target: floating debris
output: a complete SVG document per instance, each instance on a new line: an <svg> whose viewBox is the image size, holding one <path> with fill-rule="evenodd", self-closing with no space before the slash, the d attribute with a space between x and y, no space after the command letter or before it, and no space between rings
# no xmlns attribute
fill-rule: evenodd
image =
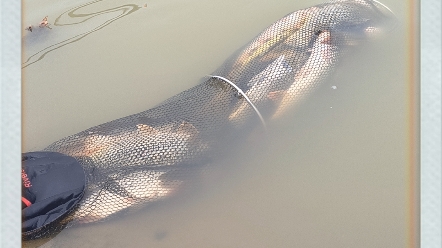
<svg viewBox="0 0 442 248"><path fill-rule="evenodd" d="M39 25L39 27L44 27L48 25L48 20L47 22L48 16L44 17L46 18L43 18Z"/></svg>
<svg viewBox="0 0 442 248"><path fill-rule="evenodd" d="M53 28L50 28L50 24L48 22L48 16L47 16L43 18L39 25L40 28L46 28L44 27L51 29Z"/></svg>
<svg viewBox="0 0 442 248"><path fill-rule="evenodd" d="M331 88L335 90L337 89L337 86L332 86Z"/></svg>
<svg viewBox="0 0 442 248"><path fill-rule="evenodd" d="M143 5L144 8L148 7L147 6L147 3Z"/></svg>
<svg viewBox="0 0 442 248"><path fill-rule="evenodd" d="M39 24L38 27L43 28L53 29L50 26L49 22L48 24L48 16L46 16L46 18L45 16ZM32 32L33 32L34 27L33 25L29 25L25 30Z"/></svg>

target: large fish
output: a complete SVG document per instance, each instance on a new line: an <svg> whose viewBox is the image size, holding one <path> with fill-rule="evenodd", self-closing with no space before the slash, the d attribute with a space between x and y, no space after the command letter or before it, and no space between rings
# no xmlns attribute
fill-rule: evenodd
<svg viewBox="0 0 442 248"><path fill-rule="evenodd" d="M284 114L290 109L295 106L309 95L310 95L331 72L337 60L338 52L338 47L332 45L331 40L330 32L326 31L319 34L311 50L311 53L308 59L302 68L296 73L292 84L284 93L278 107L272 117L272 119L278 118Z"/></svg>
<svg viewBox="0 0 442 248"><path fill-rule="evenodd" d="M277 53L270 57L268 54L274 52L274 48L285 42L294 42L299 45L307 45L311 37L308 33L313 32L309 30L307 25L313 17L315 17L319 9L315 7L305 9L299 10L286 16L269 26L248 45L243 50L237 57L229 68L231 70L227 77L235 82L242 76L244 72L250 69L254 65L252 61L262 59L266 56L271 59L275 57L278 58L281 54Z"/></svg>
<svg viewBox="0 0 442 248"><path fill-rule="evenodd" d="M180 164L190 162L195 162L199 153L207 149L207 145L200 139L198 130L189 122L183 121L179 124L166 124L154 127L147 124L139 124L129 128L109 134L96 133L93 131L88 131L84 137L80 138L75 143L67 143L63 146L58 147L57 144L50 146L45 150L52 150L52 146L57 150L71 156L90 159L97 168L111 168L114 166L129 166L150 165L155 166Z"/></svg>
<svg viewBox="0 0 442 248"><path fill-rule="evenodd" d="M269 100L268 95L275 87L279 85L284 83L288 78L290 74L293 70L291 66L284 60L286 56L281 55L265 69L250 80L248 84L249 89L245 93L254 105L258 107ZM229 119L235 126L242 125L247 120L250 115L256 115L255 111L249 103L243 99L237 105L234 109L234 111L230 114Z"/></svg>
<svg viewBox="0 0 442 248"><path fill-rule="evenodd" d="M138 205L161 200L171 196L179 187L183 182L182 180L169 178L167 175L180 168L156 168L148 170L137 170L127 173L114 173L108 176L108 180L100 185L96 185L99 189L91 192L92 194L85 196L84 203L80 205L79 209L70 217L79 223L90 223L104 220L111 217L115 217L115 214L122 212L130 208L134 209Z"/></svg>
<svg viewBox="0 0 442 248"><path fill-rule="evenodd" d="M388 23L394 21L394 15L388 7L376 1L366 0L334 0L326 4L318 5L319 11L316 12L317 16L309 19L310 23L305 25L311 27L314 32L312 36L313 45L308 50L310 54L304 64L297 70L290 87L286 90L282 92L282 98L278 106L271 119L279 118L295 107L307 97L332 73L339 58L342 54L346 52L346 47L355 45L391 28Z"/></svg>

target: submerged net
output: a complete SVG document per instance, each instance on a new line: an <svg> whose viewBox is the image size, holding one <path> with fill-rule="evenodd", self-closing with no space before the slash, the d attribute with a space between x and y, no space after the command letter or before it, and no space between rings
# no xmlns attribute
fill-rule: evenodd
<svg viewBox="0 0 442 248"><path fill-rule="evenodd" d="M256 127L266 128L266 123L288 112L320 85L333 70L339 58L347 48L382 30L389 14L386 7L375 1L355 0L351 1L336 0L291 13L273 24L230 58L215 72L198 85L167 100L152 109L96 126L53 143L44 150L59 152L76 158L85 170L87 184L84 197L70 213L41 230L28 233L24 236L29 239L50 235L69 225L97 222L169 197L182 188L191 177L199 172L202 167L215 159L234 137L243 136Z"/></svg>

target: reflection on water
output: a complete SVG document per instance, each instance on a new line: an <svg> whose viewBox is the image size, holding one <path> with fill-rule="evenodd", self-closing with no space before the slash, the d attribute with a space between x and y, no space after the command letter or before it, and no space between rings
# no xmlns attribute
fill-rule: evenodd
<svg viewBox="0 0 442 248"><path fill-rule="evenodd" d="M86 3L66 11L59 15L55 20L53 24L54 28L53 32L60 27L68 27L74 25L76 26L75 31L57 30L58 36L52 35L50 40L41 44L37 44L36 40L43 38L40 36L49 35L49 31L45 29L34 28L33 33L28 33L23 42L25 50L32 50L26 53L32 53L31 51L39 50L26 59L22 65L22 69L41 60L49 53L60 48L78 41L93 33L102 29L117 20L135 12L141 8L141 7L136 4L126 4L108 8L110 7L108 5L100 6L104 0L98 0ZM93 9L101 9L101 10L89 12L84 10L92 5ZM69 38L62 34L61 32L69 33ZM51 45L46 44L51 42ZM96 21L91 19L97 19Z"/></svg>

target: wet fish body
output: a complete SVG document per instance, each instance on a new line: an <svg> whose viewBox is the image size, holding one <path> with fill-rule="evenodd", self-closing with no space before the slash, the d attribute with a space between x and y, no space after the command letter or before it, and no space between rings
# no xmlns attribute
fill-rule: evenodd
<svg viewBox="0 0 442 248"><path fill-rule="evenodd" d="M250 87L245 93L249 98L254 105L259 106L268 101L269 101L268 95L271 91L279 86L285 82L293 70L289 64L285 62L285 57L286 56L282 55L269 65L263 71L259 73L249 81L248 86ZM250 104L243 99L243 100L239 102L232 113L230 114L229 119L233 124L238 125L242 125L245 121L248 116L256 114Z"/></svg>
<svg viewBox="0 0 442 248"><path fill-rule="evenodd" d="M203 153L207 146L199 137L199 131L190 123L183 121L180 125L168 124L155 127L145 124L138 124L124 131L120 131L116 134L101 134L92 132L90 133L86 132L85 136L72 144L69 143L60 147L56 145L51 146L46 150L58 151L74 157L78 157L90 159L95 167L100 168L111 168L115 166L150 166L173 165L195 161L200 153Z"/></svg>
<svg viewBox="0 0 442 248"><path fill-rule="evenodd" d="M227 77L232 81L236 82L243 72L249 69L254 60L263 58L265 56L272 57L267 55L277 46L288 41L295 41L298 46L301 44L308 44L310 37L306 35L296 35L301 30L307 30L306 26L311 18L315 15L316 7L300 10L299 10L284 17L271 25L267 28L251 42L235 60L230 68L234 68ZM282 54L276 54L274 57L278 58Z"/></svg>
<svg viewBox="0 0 442 248"><path fill-rule="evenodd" d="M116 173L110 176L105 185L97 185L100 189L85 197L84 202L73 217L79 223L90 223L104 220L109 218L130 208L131 209L135 208L139 205L140 207L150 202L154 202L165 199L173 194L183 182L179 180L171 180L166 176L177 168L160 168L162 169L142 170L138 170L128 173L120 174Z"/></svg>
<svg viewBox="0 0 442 248"><path fill-rule="evenodd" d="M292 84L284 93L278 107L272 117L272 119L278 118L294 107L313 92L320 84L332 71L337 60L338 52L338 47L332 45L331 40L330 32L326 31L320 33L313 45L310 56L302 68L296 73Z"/></svg>

